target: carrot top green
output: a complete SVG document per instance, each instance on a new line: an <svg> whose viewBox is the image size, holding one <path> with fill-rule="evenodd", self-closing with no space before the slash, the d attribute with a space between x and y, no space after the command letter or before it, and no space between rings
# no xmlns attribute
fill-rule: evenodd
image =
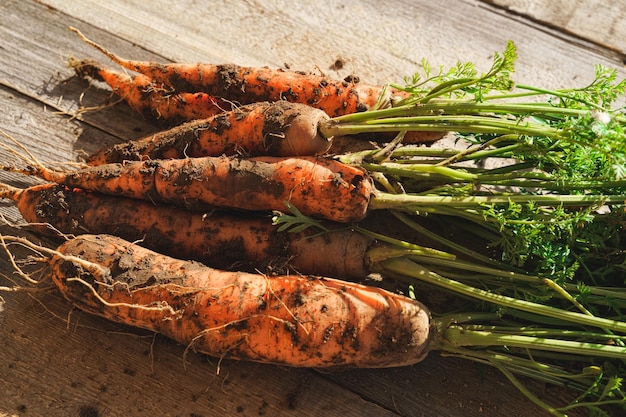
<svg viewBox="0 0 626 417"><path fill-rule="evenodd" d="M622 105L626 84L614 70L597 65L593 82L585 87L553 90L518 84L512 78L517 53L511 42L503 53L495 54L492 68L480 75L472 63L460 63L448 70L434 69L424 61L424 72L405 78L405 85L391 86L410 95L388 107L333 118L320 129L324 135L418 130L450 132L456 146L402 146L401 135L387 148L337 155L336 159L367 169L379 190L374 208L384 208L419 235L427 237L456 259L429 254L392 257L379 263L383 274L406 283L409 293L428 304L428 295L434 285L450 296L444 304L430 305L442 331L441 350L500 369L526 395L554 416L565 416L572 409L585 409L593 416L609 416L616 408L626 410L626 395L622 388L626 350L626 292L623 287L626 258L624 239L626 188L626 119ZM550 405L523 386L516 375L531 376L547 383L575 388L581 392L566 405ZM276 217L276 223L296 222L294 214Z"/></svg>

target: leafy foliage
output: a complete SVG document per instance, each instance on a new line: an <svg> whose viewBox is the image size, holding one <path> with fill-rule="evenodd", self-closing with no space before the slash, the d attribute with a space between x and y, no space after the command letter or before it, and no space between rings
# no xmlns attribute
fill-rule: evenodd
<svg viewBox="0 0 626 417"><path fill-rule="evenodd" d="M511 41L502 53L496 53L489 71L480 74L472 63L459 62L451 68L435 67L422 60L422 71L405 78L405 85L391 85L411 95L389 107L333 119L333 134L392 132L411 130L452 131L457 142L453 150L400 145L383 150L366 151L336 157L372 172L387 192L377 192L374 200L416 232L456 255L456 260L416 255L400 255L377 265L384 274L407 282L414 298L423 284L445 290L450 297L439 308L440 348L452 354L497 367L531 399L554 415L565 416L566 411L581 407L598 416L606 416L611 405L626 410L626 397L622 383L626 373L622 363L626 358L626 246L624 242L626 219L626 118L623 107L614 105L626 95L626 81L617 79L617 71L596 65L594 81L581 88L551 90L518 84L512 80L517 53ZM565 385L580 390L582 395L564 407L554 409L523 388L512 374L519 373L558 385ZM284 230L299 230L314 225L296 214L278 222Z"/></svg>

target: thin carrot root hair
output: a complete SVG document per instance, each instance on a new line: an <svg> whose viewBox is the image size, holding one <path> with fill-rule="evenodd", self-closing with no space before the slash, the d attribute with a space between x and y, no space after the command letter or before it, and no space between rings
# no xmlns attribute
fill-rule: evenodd
<svg viewBox="0 0 626 417"><path fill-rule="evenodd" d="M15 138L0 128L0 135L4 137L15 146L11 146L5 143L0 142L0 147L19 160L23 162L26 166L21 168L16 166L1 165L0 170L8 172L12 172L25 174L37 177L40 172L53 172L58 168L67 171L71 169L80 169L89 166L81 162L63 161L50 161L45 164L38 159L30 150L23 145ZM7 190L10 192L10 186L7 186Z"/></svg>
<svg viewBox="0 0 626 417"><path fill-rule="evenodd" d="M29 260L43 263L47 263L52 256L58 257L65 261L77 263L95 277L102 277L108 274L108 270L97 264L73 255L67 255L53 249L40 245L34 243L27 238L14 236L6 236L0 234L0 244L8 255L9 261L19 276L29 284L37 286L43 281L35 280L19 266L15 257L9 248L9 243L16 244L26 248L32 251L38 255L37 257L28 257ZM148 306L136 304L124 303L113 303L109 302L102 297L91 284L80 278L76 277L69 277L66 281L80 283L86 287L95 298L105 306L114 308L119 307L123 307L146 311L166 311L174 318L180 317L183 312L173 309L166 301L160 301ZM17 282L15 287L6 287L0 286L0 291L33 291L33 288L18 286ZM111 284L102 279L94 282L100 286L111 287L120 283L116 282ZM11 281L15 281L7 276L4 276Z"/></svg>
<svg viewBox="0 0 626 417"><path fill-rule="evenodd" d="M6 280L12 282L14 286L0 286L0 291L9 292L16 292L20 291L27 292L39 292L49 289L40 287L40 284L47 279L38 280L31 277L35 273L28 273L24 271L23 267L19 265L19 262L9 247L10 244L21 246L33 252L37 255L27 257L28 262L32 262L45 263L48 258L43 254L52 255L56 251L34 243L27 239L22 237L12 236L7 236L0 234L0 245L5 252L12 267L14 268L15 272L23 282L19 282L15 279L5 274L1 274Z"/></svg>
<svg viewBox="0 0 626 417"><path fill-rule="evenodd" d="M33 164L39 166L43 166L43 164L23 145L16 139L5 131L0 128L0 134L13 143L21 152L15 149L4 143L0 143L0 146L12 155L25 162L26 163Z"/></svg>
<svg viewBox="0 0 626 417"><path fill-rule="evenodd" d="M79 278L67 278L67 282L76 282L85 286L95 298L98 302L102 303L105 307L116 308L123 307L140 311L149 311L166 312L169 314L168 319L178 318L182 317L182 311L174 309L165 301L156 301L150 305L142 305L134 303L128 303L118 302L112 303L104 299L96 290L93 285ZM62 255L61 258L68 261L74 261L79 258L72 256L68 256ZM95 281L93 282L99 285L108 286L112 287L120 282L118 282L109 285L101 281ZM81 265L95 265L99 267L98 265L87 261L82 260Z"/></svg>
<svg viewBox="0 0 626 417"><path fill-rule="evenodd" d="M46 235L64 239L71 239L75 237L75 234L63 232L49 222L19 222L8 220L4 214L0 213L0 224L4 224L15 229L33 228L46 231ZM0 199L3 198L13 200L14 195L23 191L22 189L0 182ZM2 239L2 235L0 233L0 239Z"/></svg>
<svg viewBox="0 0 626 417"><path fill-rule="evenodd" d="M70 26L69 25L68 29L73 32L77 34L81 39L83 41L89 45L96 49L106 56L112 61L124 67L128 62L128 61L119 57L108 50L104 47L91 40L84 35L81 31L74 27Z"/></svg>
<svg viewBox="0 0 626 417"><path fill-rule="evenodd" d="M7 253L11 262L13 267L19 272L23 272L19 266L18 266L14 256L8 247L8 243L14 243L24 247L32 251L39 256L36 258L30 257L29 259L39 262L47 262L48 257L59 256L65 260L78 262L82 266L83 266L92 273L99 275L104 274L104 269L98 265L83 260L77 257L70 255L65 255L53 249L40 245L36 244L24 237L0 235L0 244ZM29 281L34 284L40 283L38 282L40 281L33 280Z"/></svg>
<svg viewBox="0 0 626 417"><path fill-rule="evenodd" d="M83 105L83 100L85 93L87 89L91 88L91 83L84 92L81 93L78 100L79 108L69 114L71 115L71 120L75 119L79 119L82 114L91 113L111 108L124 101L122 97L118 96L112 91L111 94L110 99L103 103L95 106L87 106ZM76 71L81 65L82 61L74 57L69 56L67 61L68 66Z"/></svg>

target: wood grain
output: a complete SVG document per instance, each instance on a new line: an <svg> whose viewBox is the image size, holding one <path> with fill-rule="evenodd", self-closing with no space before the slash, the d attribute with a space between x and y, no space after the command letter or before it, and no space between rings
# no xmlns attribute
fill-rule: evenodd
<svg viewBox="0 0 626 417"><path fill-rule="evenodd" d="M523 15L564 32L569 33L579 38L587 40L605 48L615 51L621 55L622 59L626 58L626 22L623 18L626 14L626 3L618 1L552 0L488 0L493 4Z"/></svg>
<svg viewBox="0 0 626 417"><path fill-rule="evenodd" d="M83 0L7 0L0 4L0 128L20 141L42 161L73 161L103 145L143 135L156 129L120 103L94 112L77 112L78 108L108 105L114 101L109 92L76 78L66 64L68 55L108 61L66 29L70 24L122 56L163 61L207 61L322 71L339 78L354 73L371 84L397 81L419 69L422 57L437 65L452 65L458 60L475 62L482 71L489 67L493 52L501 50L509 38L519 46L518 81L552 88L584 84L592 79L594 63L618 68L624 74L619 56L599 42L581 45L580 38L481 2L468 0L429 1L395 0L383 3L373 0L318 1L225 1L199 2L195 1ZM191 353L183 364L184 346L74 311L59 295L53 292L31 296L21 293L0 294L5 302L0 318L0 416L91 416L289 416L464 416L537 415L539 410L497 373L465 361L433 355L414 367L386 370L352 370L325 372L212 359ZM11 202L0 202L0 213L12 222L21 219ZM0 181L26 187L36 180L1 173ZM0 271L10 277L13 270L1 256ZM329 68L339 57L347 63L339 72ZM15 160L0 150L0 163ZM0 233L19 233L13 229L1 227ZM0 286L9 282L0 276Z"/></svg>

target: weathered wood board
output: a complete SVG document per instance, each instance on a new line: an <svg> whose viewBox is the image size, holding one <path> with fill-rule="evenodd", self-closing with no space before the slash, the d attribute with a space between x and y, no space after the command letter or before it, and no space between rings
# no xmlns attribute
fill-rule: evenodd
<svg viewBox="0 0 626 417"><path fill-rule="evenodd" d="M494 51L501 51L509 38L519 46L518 81L552 88L584 84L592 80L594 63L623 69L620 54L602 41L610 38L615 45L625 45L624 32L607 33L600 20L593 23L600 40L570 33L578 29L553 18L531 19L479 1L462 0L430 1L270 1L142 1L4 0L0 5L0 128L20 141L42 161L71 161L104 145L139 136L156 129L120 104L95 112L75 113L82 106L97 106L110 101L110 94L74 77L65 63L68 55L106 60L66 29L70 24L122 56L163 61L199 61L280 67L325 72L338 78L353 73L370 84L397 81L417 70L423 57L435 65L450 66L458 60L474 62L482 71L487 69ZM261 416L464 416L537 415L540 411L495 371L435 353L417 366L399 369L323 372L213 359L185 351L184 346L75 311L54 291L45 294L1 293L3 302L0 314L0 416ZM13 270L5 256L0 256L0 285L8 285ZM20 219L11 202L0 203L0 213L12 222ZM0 180L22 187L35 181L1 173ZM347 64L339 72L329 68L339 57ZM16 230L2 226L0 233L15 234ZM559 394L550 391L543 393L556 399ZM1 163L9 158L0 150Z"/></svg>
<svg viewBox="0 0 626 417"><path fill-rule="evenodd" d="M626 3L619 1L608 2L604 1L590 1L580 0L562 1L540 0L488 0L493 4L534 20L580 39L588 41L614 51L621 55L622 59L626 58L626 46L623 41L626 37L626 21L623 17L626 13Z"/></svg>

